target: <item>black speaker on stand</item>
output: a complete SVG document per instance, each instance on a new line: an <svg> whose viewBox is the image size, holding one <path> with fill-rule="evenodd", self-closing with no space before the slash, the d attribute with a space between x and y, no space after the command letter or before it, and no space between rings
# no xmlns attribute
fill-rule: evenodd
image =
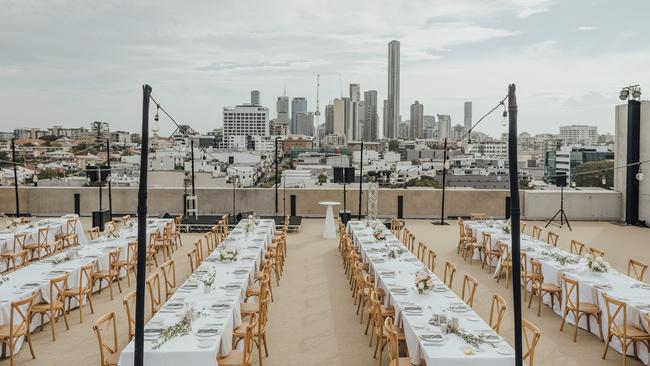
<svg viewBox="0 0 650 366"><path fill-rule="evenodd" d="M564 198L564 189L567 185L567 174L564 172L560 172L556 174L556 186L559 186L561 190L560 208L550 220L546 223L545 227L547 227L552 223L556 222L559 215L559 224L555 223L561 228L565 223L565 221L571 232L572 229L568 218L563 208Z"/></svg>

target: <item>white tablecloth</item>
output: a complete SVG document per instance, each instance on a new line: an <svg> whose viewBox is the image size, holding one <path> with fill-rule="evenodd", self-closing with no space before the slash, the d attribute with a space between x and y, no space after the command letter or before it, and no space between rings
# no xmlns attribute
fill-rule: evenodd
<svg viewBox="0 0 650 366"><path fill-rule="evenodd" d="M607 336L608 323L606 306L601 293L605 292L610 296L627 302L628 323L642 329L648 330L642 317L644 312L650 312L650 289L641 282L611 268L607 273L594 273L586 267L587 259L574 256L568 252L526 235L522 235L521 246L521 251L526 253L528 261L532 258L541 262L544 282L556 284L562 288L562 302L554 301L554 310L558 315L563 316L564 306L564 289L561 285L561 275L566 272L569 277L579 281L580 293L580 302L588 302L598 305L602 313L603 322L602 327L603 336ZM502 231L500 222L489 223L473 222L467 222L466 226L475 234L477 239L482 237L482 232L493 232L493 243L496 243L495 236L510 247L510 235ZM638 356L647 366L649 362L648 349L640 345L638 349ZM590 327L591 333L599 337L600 333L595 319L590 316L591 322ZM558 256L574 258L578 263L568 263L563 265L554 258ZM617 351L622 352L621 344L614 338L610 345ZM587 317L582 317L579 326L583 329L587 329ZM551 306L550 296L546 295L543 303ZM571 324L576 324L571 313L566 320ZM628 355L634 355L632 346L628 351ZM622 314L616 319L622 323ZM526 269L531 270L529 261Z"/></svg>
<svg viewBox="0 0 650 366"><path fill-rule="evenodd" d="M235 247L239 249L238 259L233 262L222 262L217 259L220 248L215 249L168 301L146 325L145 329L164 329L179 322L188 309L193 313L192 330L188 335L175 337L162 344L160 348L153 349L155 341L145 339L144 365L157 366L198 365L217 365L217 354L226 355L232 351L232 337L233 329L241 324L240 303L245 297L247 286L252 283L255 272L259 267L266 246L271 243L275 230L273 220L260 220L254 233L244 233L242 222L230 233L224 242L230 247ZM219 335L211 339L205 347L200 347L195 331L205 327L218 330ZM134 361L134 343L132 340L121 353L119 361L120 366L132 365ZM198 279L212 272L216 273L215 281L208 293L204 288L204 284ZM210 307L216 304L229 304L229 309L225 311L213 311ZM183 303L183 308L175 310L170 307L175 303ZM235 285L236 289L226 289L225 285ZM239 343L240 348L244 342Z"/></svg>
<svg viewBox="0 0 650 366"><path fill-rule="evenodd" d="M459 328L474 333L479 331L486 334L497 334L472 310L462 313L454 313L448 310L450 304L463 302L437 278L435 274L429 272L437 285L446 287L444 291L420 295L415 288L415 271L426 270L425 266L396 238L386 229L387 239L383 242L376 241L372 234L372 229L357 221L353 221L348 224L348 229L353 235L355 243L359 246L363 261L370 263L370 270L375 276L377 286L384 289L387 295L387 305L394 305L396 313L396 324L403 323L411 363L419 365L423 359L426 365L452 364L457 365L512 365L514 361L514 351L504 340L494 346L482 344L474 355L467 355L461 350L469 345L455 334L448 334L444 343L437 345L423 342L419 337L420 333L434 331L439 328L427 323L433 313L446 313L448 317L459 317ZM396 259L387 257L385 249L388 244L405 252ZM416 315L408 314L402 310L407 305L418 305L422 307L423 313ZM390 290L394 285L409 288L408 295L396 294ZM382 223L377 223L378 227L383 227Z"/></svg>
<svg viewBox="0 0 650 366"><path fill-rule="evenodd" d="M56 218L47 218L38 220L31 223L20 225L17 227L0 230L0 252L9 251L13 250L14 235L17 233L23 233L27 234L26 239L27 242L36 242L38 239L38 232L41 227L48 227L48 243L54 243L56 234L61 232L65 232L68 219L77 218L76 231L80 243L82 244L86 242L85 234L81 222L76 214L71 214ZM0 261L0 272L6 270L6 261ZM18 246L17 250L23 249Z"/></svg>
<svg viewBox="0 0 650 366"><path fill-rule="evenodd" d="M69 273L68 288L79 287L81 278L80 268L96 259L100 270L108 269L109 261L109 252L119 248L121 259L126 259L128 242L132 241L137 239L137 224L133 227L124 228L119 231L119 237L111 238L105 236L89 241L76 248L68 249L64 252L31 264L3 276L9 280L0 286L0 325L8 324L10 318L11 302L28 297L35 293L37 294L34 303L49 302L49 279ZM147 229L148 233L157 231L161 232L166 222L170 222L170 219L150 219ZM57 264L53 264L50 260L66 256L72 249L78 253L78 258ZM32 330L40 324L40 318L32 320ZM14 350L18 352L22 343L21 341ZM99 291L99 283L97 283L95 291ZM102 280L102 286L106 287L107 283ZM72 306L79 305L72 301ZM54 296L58 295L55 290ZM46 316L45 320L50 321Z"/></svg>

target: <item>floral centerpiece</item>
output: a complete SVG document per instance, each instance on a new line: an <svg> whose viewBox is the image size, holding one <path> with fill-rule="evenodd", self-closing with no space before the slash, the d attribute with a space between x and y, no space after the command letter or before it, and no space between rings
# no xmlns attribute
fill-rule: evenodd
<svg viewBox="0 0 650 366"><path fill-rule="evenodd" d="M565 266L569 264L575 264L579 262L579 257L574 255L569 254L565 254L561 251L553 251L543 250L539 253L552 259L560 264L560 265Z"/></svg>
<svg viewBox="0 0 650 366"><path fill-rule="evenodd" d="M9 278L7 277L3 277L5 276L0 275L0 286L1 286L5 283L9 281Z"/></svg>
<svg viewBox="0 0 650 366"><path fill-rule="evenodd" d="M511 233L511 223L510 219L506 219L503 224L502 229L505 233Z"/></svg>
<svg viewBox="0 0 650 366"><path fill-rule="evenodd" d="M180 336L184 336L189 334L192 328L191 323L191 316L188 314L179 322L165 329L160 335L152 347L153 349L157 349L161 347L165 343L173 338Z"/></svg>
<svg viewBox="0 0 650 366"><path fill-rule="evenodd" d="M244 222L244 227L243 225L244 232L249 233L251 233L255 231L256 225L256 221L254 215L249 215L247 221Z"/></svg>
<svg viewBox="0 0 650 366"><path fill-rule="evenodd" d="M386 239L386 235L384 231L381 227L374 227L373 233L373 237L377 240L380 241L382 241Z"/></svg>
<svg viewBox="0 0 650 366"><path fill-rule="evenodd" d="M587 258L587 266L592 272L599 273L603 273L608 271L609 265L606 261L604 261L603 257L599 255L588 255Z"/></svg>
<svg viewBox="0 0 650 366"><path fill-rule="evenodd" d="M12 219L10 224L8 226L9 229L14 229L18 227L22 223L20 218L14 218L16 219Z"/></svg>
<svg viewBox="0 0 650 366"><path fill-rule="evenodd" d="M415 282L416 288L419 294L425 294L429 292L434 286L433 280L427 271L418 271L415 275Z"/></svg>
<svg viewBox="0 0 650 366"><path fill-rule="evenodd" d="M221 261L236 261L238 256L239 252L238 248L235 247L230 245L225 244L220 247L220 248L218 256L218 260Z"/></svg>
<svg viewBox="0 0 650 366"><path fill-rule="evenodd" d="M205 292L211 291L210 290L215 281L216 277L216 272L212 272L206 276L202 278L200 278L200 281L204 284L204 288Z"/></svg>

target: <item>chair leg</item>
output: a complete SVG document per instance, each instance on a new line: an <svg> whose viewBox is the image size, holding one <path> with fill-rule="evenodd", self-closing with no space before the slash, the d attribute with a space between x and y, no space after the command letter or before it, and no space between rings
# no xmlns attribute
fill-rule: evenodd
<svg viewBox="0 0 650 366"><path fill-rule="evenodd" d="M569 310L567 307L564 312L561 324L560 331L562 332L564 327Z"/></svg>
<svg viewBox="0 0 650 366"><path fill-rule="evenodd" d="M579 325L580 316L581 315L576 312L575 313L575 325L574 330L573 341L574 343L577 341L577 337ZM589 322L589 317L587 317L587 322Z"/></svg>
<svg viewBox="0 0 650 366"><path fill-rule="evenodd" d="M113 298L112 281L110 278L107 280L109 287L110 295L111 297L111 301L113 301L114 297ZM100 281L100 285L101 287L101 283Z"/></svg>
<svg viewBox="0 0 650 366"><path fill-rule="evenodd" d="M68 321L66 312L62 309L61 308L61 312L63 316L65 325L66 325L66 329L69 330L70 330ZM80 310L81 312L81 308L80 306Z"/></svg>
<svg viewBox="0 0 650 366"><path fill-rule="evenodd" d="M91 294L87 294L86 296L86 300L87 299L90 306L91 312L91 314L94 314L94 310L92 302L92 296Z"/></svg>
<svg viewBox="0 0 650 366"><path fill-rule="evenodd" d="M52 316L54 315L51 312L49 315L50 319L51 329L52 339L54 343L56 340L55 332L55 328L56 318Z"/></svg>
<svg viewBox="0 0 650 366"><path fill-rule="evenodd" d="M606 357L609 347L609 343L611 342L612 336L613 335L609 334L608 335L607 339L605 343L605 347L604 352L602 356L602 359L606 359Z"/></svg>
<svg viewBox="0 0 650 366"><path fill-rule="evenodd" d="M540 291L539 295L538 308L537 316L539 317L541 314L541 308L543 300L543 292Z"/></svg>

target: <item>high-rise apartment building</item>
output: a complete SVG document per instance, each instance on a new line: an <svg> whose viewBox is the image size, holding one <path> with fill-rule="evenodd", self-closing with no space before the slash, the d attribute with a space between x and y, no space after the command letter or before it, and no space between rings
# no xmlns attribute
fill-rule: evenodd
<svg viewBox="0 0 650 366"><path fill-rule="evenodd" d="M340 136L345 136L345 101L341 98L335 98L332 105L333 107L333 134Z"/></svg>
<svg viewBox="0 0 650 366"><path fill-rule="evenodd" d="M472 126L472 103L471 101L468 101L464 102L464 131L466 132L470 130Z"/></svg>
<svg viewBox="0 0 650 366"><path fill-rule="evenodd" d="M390 104L388 100L384 100L383 105L383 137L386 138L394 138L390 136L389 135L389 127L388 129L389 124L388 119L389 121L390 108Z"/></svg>
<svg viewBox="0 0 650 366"><path fill-rule="evenodd" d="M315 129L314 126L314 112L299 112L297 115L297 129L296 134L299 134L307 136L314 136Z"/></svg>
<svg viewBox="0 0 650 366"><path fill-rule="evenodd" d="M560 126L560 137L569 145L574 144L595 145L598 141L598 135L596 126L579 125L571 125L567 126Z"/></svg>
<svg viewBox="0 0 650 366"><path fill-rule="evenodd" d="M224 140L229 148L238 136L269 136L269 121L268 119L269 113L268 109L260 106L248 105L241 105L234 107L223 107Z"/></svg>
<svg viewBox="0 0 650 366"><path fill-rule="evenodd" d="M410 108L410 127L409 132L411 140L412 139L424 138L424 110L423 106L419 101L415 101Z"/></svg>
<svg viewBox="0 0 650 366"><path fill-rule="evenodd" d="M400 121L400 48L400 41L394 40L388 44L388 118L385 119L386 125L384 129L386 137L392 138L396 137L398 128Z"/></svg>
<svg viewBox="0 0 650 366"><path fill-rule="evenodd" d="M285 96L278 96L277 99L276 104L277 118L278 122L290 123L289 122L289 97Z"/></svg>
<svg viewBox="0 0 650 366"><path fill-rule="evenodd" d="M334 108L333 104L327 104L325 107L325 135L328 135L333 134L334 128Z"/></svg>
<svg viewBox="0 0 650 366"><path fill-rule="evenodd" d="M363 126L364 136L363 140L366 141L373 142L378 140L378 115L377 108L378 110L377 99L377 90L369 90L364 92L364 113Z"/></svg>
<svg viewBox="0 0 650 366"><path fill-rule="evenodd" d="M260 91L258 90L252 90L251 93L250 100L250 104L253 105L261 105L260 98Z"/></svg>
<svg viewBox="0 0 650 366"><path fill-rule="evenodd" d="M441 139L450 138L451 128L451 119L450 115L445 115L437 114L438 122L438 138Z"/></svg>
<svg viewBox="0 0 650 366"><path fill-rule="evenodd" d="M423 115L424 132L425 138L432 139L437 137L438 130L436 125L435 116L429 115L425 115L424 117Z"/></svg>
<svg viewBox="0 0 650 366"><path fill-rule="evenodd" d="M297 124L298 120L297 119L297 114L303 112L307 112L307 100L303 97L294 97L291 104L291 127L290 129L291 133L296 134L298 129Z"/></svg>

